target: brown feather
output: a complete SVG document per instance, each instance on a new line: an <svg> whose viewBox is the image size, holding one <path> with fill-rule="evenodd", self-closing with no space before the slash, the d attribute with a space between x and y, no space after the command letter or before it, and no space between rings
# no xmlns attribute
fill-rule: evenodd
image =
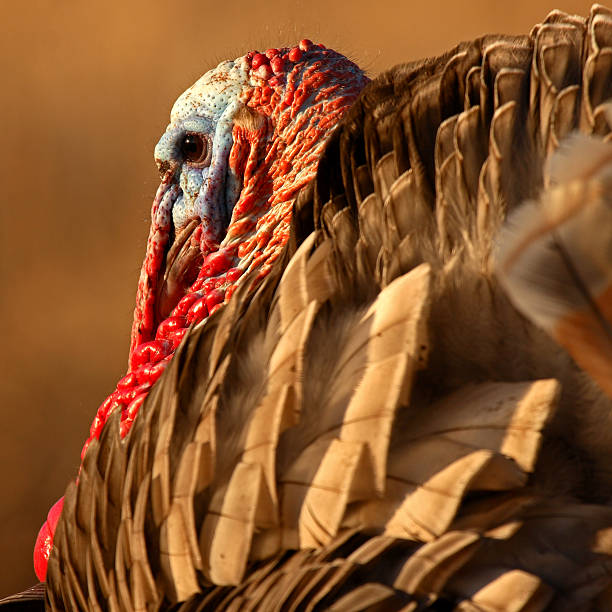
<svg viewBox="0 0 612 612"><path fill-rule="evenodd" d="M612 454L612 404L565 351L517 310L506 295L507 279L493 267L493 248L505 215L546 189L561 189L546 178L545 159L571 131L606 134L602 114L612 81L610 13L597 5L586 20L555 11L527 37L488 36L460 45L439 58L401 65L381 75L367 87L330 138L314 181L298 196L288 248L255 293L246 279L225 308L191 331L148 398L127 438L119 442L118 417L112 416L100 440L90 445L79 484L69 488L49 565L47 596L49 609L141 609L212 610L427 610L603 610L612 608Z"/></svg>

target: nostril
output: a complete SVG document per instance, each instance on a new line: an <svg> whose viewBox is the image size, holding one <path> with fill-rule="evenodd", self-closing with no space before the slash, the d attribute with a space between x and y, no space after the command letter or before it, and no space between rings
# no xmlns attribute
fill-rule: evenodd
<svg viewBox="0 0 612 612"><path fill-rule="evenodd" d="M161 179L166 182L169 182L173 175L176 169L177 165L176 163L169 161L156 159L156 164L157 164Z"/></svg>

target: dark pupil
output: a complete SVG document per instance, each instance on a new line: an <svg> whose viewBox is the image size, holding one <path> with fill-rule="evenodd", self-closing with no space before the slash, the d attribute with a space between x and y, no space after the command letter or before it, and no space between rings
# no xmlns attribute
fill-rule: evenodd
<svg viewBox="0 0 612 612"><path fill-rule="evenodd" d="M198 161L203 157L204 151L204 143L202 138L193 134L189 134L185 136L182 145L182 153L187 161Z"/></svg>

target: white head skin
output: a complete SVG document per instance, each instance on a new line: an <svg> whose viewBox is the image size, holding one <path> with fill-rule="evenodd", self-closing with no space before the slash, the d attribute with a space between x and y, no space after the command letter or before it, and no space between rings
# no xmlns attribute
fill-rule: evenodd
<svg viewBox="0 0 612 612"><path fill-rule="evenodd" d="M206 73L177 99L171 111L171 122L155 148L155 159L162 176L178 174L178 182L182 193L174 200L172 208L172 221L177 234L191 218L199 217L204 225L203 233L209 241L209 247L218 246L224 229L228 225L232 210L240 194L241 180L229 167L228 158L233 143L232 134L234 115L244 105L243 100L246 90L256 85L250 77L250 66L245 56L236 60L223 62L215 69Z"/></svg>

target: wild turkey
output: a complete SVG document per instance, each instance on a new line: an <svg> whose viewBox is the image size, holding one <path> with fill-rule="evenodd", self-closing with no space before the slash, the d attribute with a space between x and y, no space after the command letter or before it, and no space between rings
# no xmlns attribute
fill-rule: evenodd
<svg viewBox="0 0 612 612"><path fill-rule="evenodd" d="M238 200L228 229L229 211L217 212L183 166L183 201L176 185L178 154L219 173L200 133L211 125L191 119L179 134L172 123L156 152L164 180L154 204L152 229L139 289L129 373L98 414L77 483L68 487L48 566L46 596L48 609L299 610L608 610L612 608L611 401L565 351L517 310L538 287L524 270L545 274L537 249L561 232L571 247L576 237L565 231L568 214L547 223L524 213L499 249L501 277L494 270L496 242L505 217L526 200L543 197L581 205L597 202L595 222L604 218L610 155L605 103L612 91L612 13L596 5L587 20L554 12L527 37L487 36L459 46L439 58L398 66L369 83L353 103L365 77L341 56L305 41L298 47L246 56L202 78L224 96L236 70L257 71L264 81L253 98L222 117L212 144L212 158L223 149L230 161L223 193ZM304 116L310 128L329 127L352 101L337 128L312 143L282 117L300 120L301 102L325 105L336 95L338 102ZM550 155L574 129L594 137L569 143L572 168L557 159L547 171ZM201 91L196 83L175 105L173 121L181 121ZM591 350L605 361L606 351L586 338L574 353L580 363ZM286 97L292 69L299 64L303 87ZM255 228L235 211L266 219ZM297 177L288 193L281 174ZM144 385L166 370L149 393ZM258 158L247 156L260 145L266 149Z"/></svg>

